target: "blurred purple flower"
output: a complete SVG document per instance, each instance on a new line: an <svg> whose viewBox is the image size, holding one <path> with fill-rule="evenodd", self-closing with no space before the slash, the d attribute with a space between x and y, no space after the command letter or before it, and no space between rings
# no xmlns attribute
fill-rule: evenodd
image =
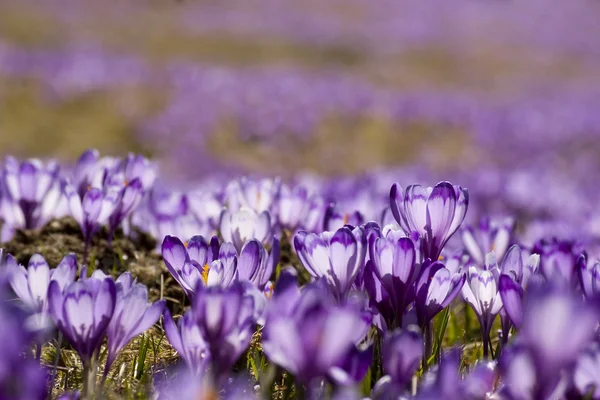
<svg viewBox="0 0 600 400"><path fill-rule="evenodd" d="M152 304L148 304L148 291L146 286L132 281L131 275L126 272L119 277L116 282L117 286L116 302L113 315L108 326L107 337L108 335L108 352L105 370L105 375L107 374L119 351L123 349L131 339L147 330L154 325L162 314L165 307L165 300L160 300Z"/></svg>
<svg viewBox="0 0 600 400"><path fill-rule="evenodd" d="M298 228L302 226L306 220L309 211L308 194L307 189L302 186L297 186L291 189L286 185L282 185L280 192L277 211L276 215L279 223L282 227L293 233Z"/></svg>
<svg viewBox="0 0 600 400"><path fill-rule="evenodd" d="M192 306L194 318L207 345L209 351L211 364L211 371L218 382L229 373L231 368L237 360L248 347L255 327L253 318L255 305L252 297L245 295L244 286L237 282L229 287L214 286L206 287L199 285Z"/></svg>
<svg viewBox="0 0 600 400"><path fill-rule="evenodd" d="M274 294L267 308L267 320L263 329L262 343L263 351L272 362L285 368L293 374L299 383L309 385L316 380L331 374L335 377L339 377L340 369L347 357L356 350L356 346L365 336L369 327L369 320L355 308L334 306L320 284L314 283L307 285L300 293L294 273L284 269L275 288Z"/></svg>
<svg viewBox="0 0 600 400"><path fill-rule="evenodd" d="M165 309L164 318L164 328L167 338L173 347L184 361L193 375L203 376L208 364L210 356L208 346L203 337L194 315L194 311L190 309L179 319L177 325L173 320L169 311Z"/></svg>
<svg viewBox="0 0 600 400"><path fill-rule="evenodd" d="M578 259L577 264L577 269L579 281L582 291L587 298L592 298L600 294L600 261L596 260L589 267L587 263L587 258L585 255L581 255Z"/></svg>
<svg viewBox="0 0 600 400"><path fill-rule="evenodd" d="M511 217L500 220L495 220L488 217L482 217L480 221L478 229L470 226L461 229L462 240L465 248L477 266L482 266L485 261L485 254L491 251L495 251L497 258L502 260L508 248L512 244L515 227L515 220Z"/></svg>
<svg viewBox="0 0 600 400"><path fill-rule="evenodd" d="M579 257L584 251L581 245L574 241L559 240L555 238L550 239L541 239L533 245L532 253L540 254L540 270L546 279L555 283L572 287L576 286L578 282L577 269L577 262Z"/></svg>
<svg viewBox="0 0 600 400"><path fill-rule="evenodd" d="M415 304L419 325L424 328L434 317L451 303L461 291L466 279L466 272L451 273L442 263L436 262L425 266L416 285L416 291Z"/></svg>
<svg viewBox="0 0 600 400"><path fill-rule="evenodd" d="M273 208L278 199L280 190L281 182L277 179L256 179L242 178L231 181L226 189L226 201L228 205L228 209L233 213L243 208L248 208L252 210L257 214L265 212L274 212Z"/></svg>

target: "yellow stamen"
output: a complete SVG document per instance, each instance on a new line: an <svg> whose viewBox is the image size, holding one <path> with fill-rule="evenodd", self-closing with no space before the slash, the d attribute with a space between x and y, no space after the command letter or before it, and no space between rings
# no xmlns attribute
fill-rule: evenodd
<svg viewBox="0 0 600 400"><path fill-rule="evenodd" d="M442 255L441 255L438 257L438 261L442 261L446 258Z"/></svg>
<svg viewBox="0 0 600 400"><path fill-rule="evenodd" d="M208 282L208 277L210 269L210 267L208 263L204 265L204 266L201 273L202 278L205 284L205 286Z"/></svg>
<svg viewBox="0 0 600 400"><path fill-rule="evenodd" d="M129 185L129 181L125 180L123 184L125 187Z"/></svg>
<svg viewBox="0 0 600 400"><path fill-rule="evenodd" d="M87 186L87 191L91 190L92 186L90 185Z"/></svg>
<svg viewBox="0 0 600 400"><path fill-rule="evenodd" d="M343 225L346 225L348 222L350 215L346 213L344 216L343 221Z"/></svg>
<svg viewBox="0 0 600 400"><path fill-rule="evenodd" d="M186 241L183 243L185 248L187 248L189 244L189 241Z"/></svg>

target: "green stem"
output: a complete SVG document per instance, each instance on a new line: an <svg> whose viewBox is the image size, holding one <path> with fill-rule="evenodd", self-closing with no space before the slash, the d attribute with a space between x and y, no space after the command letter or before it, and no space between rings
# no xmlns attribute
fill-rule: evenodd
<svg viewBox="0 0 600 400"><path fill-rule="evenodd" d="M431 320L424 326L425 346L425 351L423 359L423 370L425 371L427 370L428 362L432 355L433 349L433 325Z"/></svg>
<svg viewBox="0 0 600 400"><path fill-rule="evenodd" d="M95 357L92 358L83 362L83 378L82 399L93 399L96 389L96 373L97 365Z"/></svg>

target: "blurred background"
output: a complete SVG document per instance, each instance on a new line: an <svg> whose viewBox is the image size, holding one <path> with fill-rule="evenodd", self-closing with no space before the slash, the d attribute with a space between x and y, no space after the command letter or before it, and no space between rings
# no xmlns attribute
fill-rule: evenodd
<svg viewBox="0 0 600 400"><path fill-rule="evenodd" d="M163 163L165 173L188 179L220 169L288 176L302 169L333 176L388 166L416 166L446 175L467 171L547 171L572 179L599 170L600 125L600 3L596 1L553 2L550 8L547 0L427 0L171 0L94 1L88 0L1 0L0 5L0 153L74 160L83 149L96 146L104 155L139 151Z"/></svg>

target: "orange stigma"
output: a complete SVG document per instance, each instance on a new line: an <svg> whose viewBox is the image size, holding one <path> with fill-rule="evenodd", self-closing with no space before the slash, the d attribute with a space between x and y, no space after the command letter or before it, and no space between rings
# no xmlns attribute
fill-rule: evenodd
<svg viewBox="0 0 600 400"><path fill-rule="evenodd" d="M210 268L209 264L208 263L204 265L204 266L201 273L202 278L206 286L207 282L208 284L208 279Z"/></svg>
<svg viewBox="0 0 600 400"><path fill-rule="evenodd" d="M442 261L446 258L442 255L441 255L438 257L438 261Z"/></svg>
<svg viewBox="0 0 600 400"><path fill-rule="evenodd" d="M91 190L92 186L90 185L87 186L87 191Z"/></svg>
<svg viewBox="0 0 600 400"><path fill-rule="evenodd" d="M343 221L343 225L347 225L348 223L348 221L350 216L347 212L344 216Z"/></svg>
<svg viewBox="0 0 600 400"><path fill-rule="evenodd" d="M123 184L125 187L129 185L129 181L125 180Z"/></svg>
<svg viewBox="0 0 600 400"><path fill-rule="evenodd" d="M185 248L187 248L189 244L189 241L185 241L183 244Z"/></svg>

